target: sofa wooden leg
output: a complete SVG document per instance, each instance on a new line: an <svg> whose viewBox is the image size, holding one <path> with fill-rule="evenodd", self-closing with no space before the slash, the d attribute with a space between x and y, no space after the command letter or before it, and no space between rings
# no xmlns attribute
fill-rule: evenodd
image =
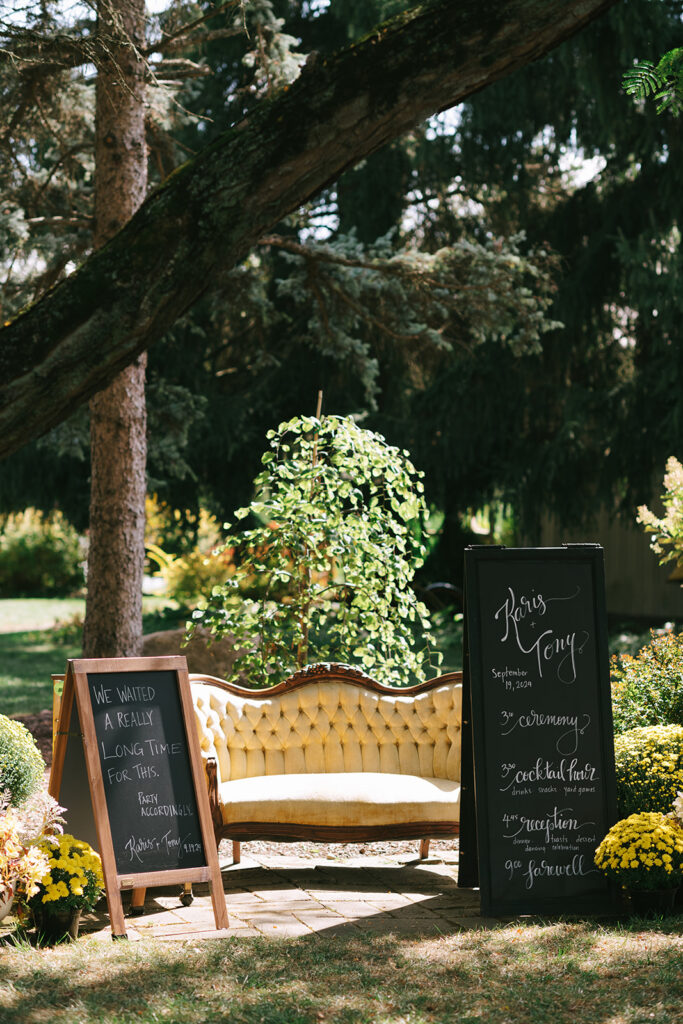
<svg viewBox="0 0 683 1024"><path fill-rule="evenodd" d="M144 912L144 905L146 893L146 888L136 888L132 890L129 912L130 916L141 916Z"/></svg>
<svg viewBox="0 0 683 1024"><path fill-rule="evenodd" d="M239 864L241 860L241 845L239 841L232 841L232 848L233 864Z"/></svg>
<svg viewBox="0 0 683 1024"><path fill-rule="evenodd" d="M430 839L427 838L420 841L420 846L419 859L426 859L429 853Z"/></svg>

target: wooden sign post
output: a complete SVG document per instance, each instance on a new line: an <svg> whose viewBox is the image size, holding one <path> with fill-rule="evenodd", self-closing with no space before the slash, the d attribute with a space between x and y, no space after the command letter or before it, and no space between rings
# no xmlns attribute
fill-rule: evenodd
<svg viewBox="0 0 683 1024"><path fill-rule="evenodd" d="M567 913L606 909L609 905L607 882L592 860L596 848L616 818L613 741L602 550L598 545L569 545L562 548L526 549L475 547L465 550L467 652L464 693L470 692L472 733L476 823L464 816L462 824L463 864L472 885L472 836L478 848L478 873L483 914ZM463 784L473 768L463 764Z"/></svg>
<svg viewBox="0 0 683 1024"><path fill-rule="evenodd" d="M121 891L160 885L208 881L217 929L229 927L195 723L185 657L160 657L141 659L81 659L68 661L50 780L50 793L66 806L68 829L100 849L113 938L126 938ZM86 776L89 784L90 802L83 799Z"/></svg>

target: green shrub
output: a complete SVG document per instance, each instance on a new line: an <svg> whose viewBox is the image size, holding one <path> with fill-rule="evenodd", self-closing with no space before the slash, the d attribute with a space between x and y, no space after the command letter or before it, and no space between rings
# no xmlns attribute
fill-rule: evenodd
<svg viewBox="0 0 683 1024"><path fill-rule="evenodd" d="M45 770L45 763L30 733L21 723L0 714L0 793L6 791L10 792L12 805L17 806L39 789L43 782Z"/></svg>
<svg viewBox="0 0 683 1024"><path fill-rule="evenodd" d="M665 633L659 636L652 631L652 640L635 657L624 654L612 658L611 678L614 731L618 734L633 728L652 725L683 725L683 634Z"/></svg>
<svg viewBox="0 0 683 1024"><path fill-rule="evenodd" d="M383 683L400 686L420 681L441 662L441 654L432 650L429 614L412 589L413 574L423 561L422 529L427 517L421 473L411 464L408 452L388 445L382 436L358 426L350 417L296 417L267 433L269 445L262 458L263 469L255 481L255 497L248 508L237 509L235 517L255 525L227 536L222 552L236 562L234 570L222 586L214 586L192 617L188 637L200 625L217 637L231 637L237 654L231 679L247 678L249 686L274 685L311 662L338 661L354 663Z"/></svg>
<svg viewBox="0 0 683 1024"><path fill-rule="evenodd" d="M0 597L37 596L56 596L72 593L83 586L84 578L82 565L84 554L78 534L58 511L47 516L33 509L28 509L21 513L11 514L4 518L0 535Z"/></svg>
<svg viewBox="0 0 683 1024"><path fill-rule="evenodd" d="M193 521L189 510L182 514L177 510L173 510L156 499L148 497L146 501L147 524L146 533L146 551L148 560L156 576L161 577L166 585L164 594L185 607L194 607L203 595L211 592L214 587L223 585L234 570L230 551L223 551L219 556L212 553L223 543L224 535L219 522L206 509L201 508ZM182 546L175 532L183 522L189 522L193 527Z"/></svg>
<svg viewBox="0 0 683 1024"><path fill-rule="evenodd" d="M158 548L148 545L147 554L149 559L157 561L160 567L157 575L163 578L166 584L164 595L176 601L182 606L187 608L195 606L205 593L211 592L214 587L223 585L234 570L229 558L222 555L212 556L211 552L206 552L197 548L181 556L170 556Z"/></svg>
<svg viewBox="0 0 683 1024"><path fill-rule="evenodd" d="M658 812L666 814L670 812L678 792L683 789L683 727L676 725L661 725L635 728L615 737L615 756L618 812L620 818L641 812Z"/></svg>

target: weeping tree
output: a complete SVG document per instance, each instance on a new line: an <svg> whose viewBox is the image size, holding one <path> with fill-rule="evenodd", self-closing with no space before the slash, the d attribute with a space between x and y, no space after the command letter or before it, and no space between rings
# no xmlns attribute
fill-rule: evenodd
<svg viewBox="0 0 683 1024"><path fill-rule="evenodd" d="M382 436L361 428L350 419L329 416L295 418L268 432L269 447L261 459L264 467L254 483L255 497L249 506L235 511L237 521L251 517L257 525L228 537L217 557L229 552L234 570L226 583L215 588L194 614L189 636L201 625L217 638L228 636L235 642L236 655L231 678L256 686L274 685L312 661L340 661L357 663L387 685L405 685L425 678L425 668L437 667L441 656L432 651L428 612L409 586L425 552L420 537L427 515L421 477L406 452L387 444Z"/></svg>

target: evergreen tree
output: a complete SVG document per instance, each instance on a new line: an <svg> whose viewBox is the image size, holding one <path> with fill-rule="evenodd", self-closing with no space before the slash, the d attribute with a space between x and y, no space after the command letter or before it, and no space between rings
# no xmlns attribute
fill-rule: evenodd
<svg viewBox="0 0 683 1024"><path fill-rule="evenodd" d="M548 321L543 316L550 288L550 262L542 242L527 250L516 237L523 218L501 216L502 203L484 218L473 183L454 178L463 161L446 128L412 128L403 143L376 150L375 139L334 157L330 145L318 158L315 183L268 207L278 211L246 263L237 262L240 240L223 250L215 237L238 232L252 193L244 192L240 216L225 217L225 176L248 173L250 153L243 140L259 140L266 161L279 109L300 114L290 123L290 148L302 126L299 97L324 98L329 68L343 67L331 54L374 24L376 15L392 14L403 4L368 4L359 22L357 5L339 3L319 14L306 4L261 2L246 7L247 38L240 37L233 11L206 22L206 37L192 64L205 60L218 69L208 89L200 78L182 103L201 119L178 138L181 148L196 150L207 146L195 167L180 171L126 232L79 279L102 265L128 283L129 293L122 304L117 297L124 294L119 284L100 296L110 307L111 341L102 349L101 378L107 352L119 345L128 356L177 317L178 312L206 286L208 276L227 251L227 269L212 297L186 321L175 323L162 348L152 352L151 381L161 396L169 389L187 408L197 408L193 395L207 394L210 415L183 457L188 471L172 497L179 502L181 490L196 495L199 487L229 506L249 438L259 438L265 422L303 411L322 379L335 412L375 407L391 440L406 434L432 465L433 499L451 514L481 496L503 492L511 475L504 452L489 462L477 456L479 410L466 387L468 380L481 399L480 381L494 379L495 364L520 377L520 353L541 377L540 356L532 354ZM537 32L539 48L570 31L564 3L543 12L545 36L531 24L508 51L487 55L487 70L465 84L463 95L535 52L528 40ZM381 50L390 32L379 32L352 51L355 68L372 51L383 56L379 81L371 60L365 64L365 79L349 86L354 102L371 83L374 109L400 110L387 58L396 59L406 37L395 48ZM419 76L431 52L430 87L445 98L430 101L430 110L447 102L435 55L442 50L445 69L460 59L431 26L435 40L421 40L407 73ZM234 143L245 158L244 168L219 163L228 122L241 124ZM310 207L300 204L340 168L366 154L366 164L326 188ZM438 23L474 30L486 11L471 15L450 11ZM154 221L153 210L164 206L184 190L188 205L171 217ZM295 51L313 52L297 85L285 88L299 61ZM160 285L159 267L173 254L181 270ZM157 146L155 162L166 170L173 166L172 145ZM403 129L413 121L418 92L403 99ZM453 437L453 422L468 423L469 434ZM199 188L196 169L215 166ZM357 146L355 126L338 130ZM425 7L425 16L444 15L436 3ZM316 113L312 107L303 121L311 132ZM73 393L88 391L88 381L73 384ZM77 294L76 280L59 296ZM389 140L402 128L382 128ZM149 310L142 325L135 306ZM472 402L464 418L460 402Z"/></svg>

